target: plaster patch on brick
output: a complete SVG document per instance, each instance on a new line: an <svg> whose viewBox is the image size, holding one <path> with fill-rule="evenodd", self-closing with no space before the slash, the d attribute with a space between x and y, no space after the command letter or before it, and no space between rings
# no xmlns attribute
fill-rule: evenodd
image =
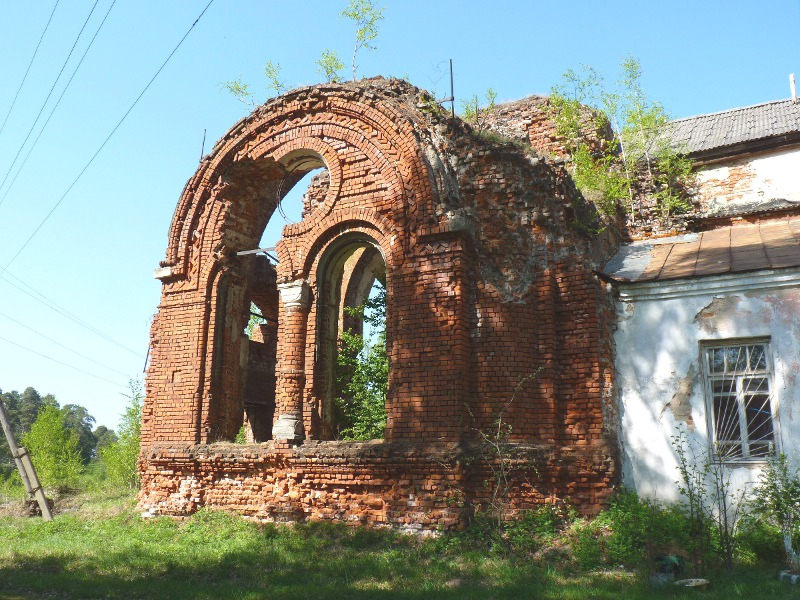
<svg viewBox="0 0 800 600"><path fill-rule="evenodd" d="M699 325L710 334L716 334L719 326L719 319L729 316L735 312L741 300L740 296L726 296L716 297L707 305L695 314L694 322Z"/></svg>
<svg viewBox="0 0 800 600"><path fill-rule="evenodd" d="M696 427L693 420L690 400L695 383L697 379L697 371L694 363L692 363L689 368L685 376L678 380L677 385L677 389L672 398L662 409L661 416L668 407L670 409L676 421L685 423L691 431Z"/></svg>

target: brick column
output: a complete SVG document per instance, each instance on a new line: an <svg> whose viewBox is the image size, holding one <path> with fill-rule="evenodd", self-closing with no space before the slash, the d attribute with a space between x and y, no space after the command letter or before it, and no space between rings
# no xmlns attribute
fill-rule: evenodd
<svg viewBox="0 0 800 600"><path fill-rule="evenodd" d="M277 440L300 440L304 438L302 412L302 396L305 383L305 347L307 320L310 303L310 291L307 282L302 279L277 285L285 314L280 319L280 332L278 342L278 356L276 394L276 411L278 416L273 426L272 437Z"/></svg>

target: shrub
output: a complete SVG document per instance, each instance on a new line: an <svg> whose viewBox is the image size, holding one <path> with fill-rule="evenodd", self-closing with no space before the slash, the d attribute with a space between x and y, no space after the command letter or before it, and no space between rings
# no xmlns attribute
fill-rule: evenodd
<svg viewBox="0 0 800 600"><path fill-rule="evenodd" d="M23 435L21 441L32 457L39 479L43 486L61 490L75 486L82 469L82 463L79 445L79 436L65 426L65 414L54 406L46 406L39 413L29 432Z"/></svg>
<svg viewBox="0 0 800 600"><path fill-rule="evenodd" d="M608 527L609 532L604 542L608 561L613 565L622 564L631 566L647 564L652 570L661 557L685 554L690 526L681 506L670 506L664 507L652 500L639 497L635 492L622 489L612 498L607 509L596 518L598 522Z"/></svg>
<svg viewBox="0 0 800 600"><path fill-rule="evenodd" d="M131 392L128 405L121 418L117 441L99 451L99 459L105 469L107 483L112 486L134 489L139 486L139 478L137 464L140 447L141 407L143 396L141 382L131 381L130 386Z"/></svg>
<svg viewBox="0 0 800 600"><path fill-rule="evenodd" d="M800 554L795 549L792 538L797 534L800 523L800 476L797 469L791 468L785 454L769 457L753 495L753 506L767 521L772 523L780 529L783 537L786 560L793 569L800 570Z"/></svg>
<svg viewBox="0 0 800 600"><path fill-rule="evenodd" d="M573 509L567 505L563 504L544 504L535 509L524 512L518 520L504 522L504 535L512 549L518 552L534 552L544 546L553 542L569 523L576 519Z"/></svg>
<svg viewBox="0 0 800 600"><path fill-rule="evenodd" d="M760 515L754 514L749 514L742 519L737 534L737 560L741 563L751 564L760 563L779 563L785 559L785 552L783 548L782 535L779 527L769 522Z"/></svg>
<svg viewBox="0 0 800 600"><path fill-rule="evenodd" d="M572 525L567 533L573 557L576 562L581 569L591 569L602 565L606 560L607 553L605 537L609 529L599 520L578 519Z"/></svg>

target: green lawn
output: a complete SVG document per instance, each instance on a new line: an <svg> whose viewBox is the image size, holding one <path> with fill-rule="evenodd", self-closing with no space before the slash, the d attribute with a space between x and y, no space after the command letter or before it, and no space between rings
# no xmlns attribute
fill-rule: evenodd
<svg viewBox="0 0 800 600"><path fill-rule="evenodd" d="M459 598L534 598L551 599L616 598L795 598L800 591L775 579L780 566L748 567L733 573L711 573L712 588L703 592L652 588L646 580L626 571L580 572L566 563L548 567L532 559L491 552L456 539L420 541L412 537L340 525L311 523L292 527L258 524L224 513L203 512L181 522L166 518L140 519L129 496L88 501L84 500L50 522L11 516L0 517L0 598L277 598Z"/></svg>

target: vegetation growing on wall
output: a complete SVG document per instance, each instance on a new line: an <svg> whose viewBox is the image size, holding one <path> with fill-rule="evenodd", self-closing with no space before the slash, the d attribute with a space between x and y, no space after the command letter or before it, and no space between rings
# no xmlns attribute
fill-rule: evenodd
<svg viewBox="0 0 800 600"><path fill-rule="evenodd" d="M355 28L351 65L353 81L357 81L357 57L360 50L376 50L374 43L379 33L379 23L383 18L383 9L373 0L350 0L339 15L351 21ZM345 66L336 51L325 47L316 63L317 69L327 83L342 81L340 72ZM268 89L271 95L281 95L290 88L282 77L281 65L268 59L264 69ZM222 87L238 100L250 106L255 106L259 104L249 84L238 78L223 83Z"/></svg>
<svg viewBox="0 0 800 600"><path fill-rule="evenodd" d="M474 95L469 99L462 102L462 112L461 116L463 120L470 124L479 136L487 128L486 116L495 106L497 94L492 88L488 88L485 95L485 104L481 102L478 96Z"/></svg>
<svg viewBox="0 0 800 600"><path fill-rule="evenodd" d="M670 120L662 105L649 99L641 84L642 70L638 60L629 56L621 64L622 76L613 88L606 87L602 77L591 67L583 66L580 72L569 70L563 75L562 83L553 88L550 99L558 134L564 138L571 156L573 177L580 190L597 204L604 213L613 216L620 206L635 216L641 209L642 198L652 197L656 202L662 219L666 221L674 214L685 212L691 208L688 196L692 162L672 145L666 132L666 126ZM611 134L611 140L604 139L608 130Z"/></svg>

